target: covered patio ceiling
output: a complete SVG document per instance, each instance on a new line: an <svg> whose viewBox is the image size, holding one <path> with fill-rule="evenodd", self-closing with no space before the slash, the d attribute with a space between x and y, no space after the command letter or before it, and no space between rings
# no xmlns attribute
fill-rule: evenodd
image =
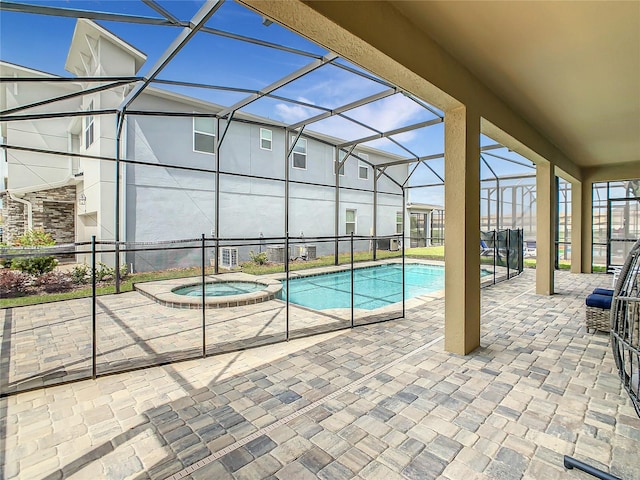
<svg viewBox="0 0 640 480"><path fill-rule="evenodd" d="M326 2L312 1L304 2L320 13L393 57L383 43L391 44L404 33L392 29L402 20L432 39L449 55L550 141L579 167L585 168L637 163L640 173L640 1L554 2L528 1L521 2L475 1L423 1L411 2L391 0L375 3L376 9L383 10L384 28L364 11L372 9L372 2ZM413 56L424 47L417 45ZM397 23L394 16L403 17Z"/></svg>

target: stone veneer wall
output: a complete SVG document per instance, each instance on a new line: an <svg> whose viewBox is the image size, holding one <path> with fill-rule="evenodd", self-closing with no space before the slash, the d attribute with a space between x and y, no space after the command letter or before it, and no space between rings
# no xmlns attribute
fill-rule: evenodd
<svg viewBox="0 0 640 480"><path fill-rule="evenodd" d="M25 194L22 198L32 204L33 229L43 230L51 235L58 244L75 242L75 216L76 186L66 186L59 188ZM5 193L3 197L3 211L4 223L3 241L10 244L27 230L27 212L26 206L13 200Z"/></svg>
<svg viewBox="0 0 640 480"><path fill-rule="evenodd" d="M3 191L2 195L3 207L3 218L4 222L3 231L3 236L2 241L6 243L13 243L14 239L20 236L25 231L27 224L27 218L26 209L24 205L11 199L7 193Z"/></svg>

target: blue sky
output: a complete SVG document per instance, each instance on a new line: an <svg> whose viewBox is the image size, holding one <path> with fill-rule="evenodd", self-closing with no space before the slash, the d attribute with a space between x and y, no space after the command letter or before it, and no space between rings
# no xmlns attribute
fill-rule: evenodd
<svg viewBox="0 0 640 480"><path fill-rule="evenodd" d="M312 58L199 32L161 73L158 78L251 89L260 89L311 62ZM72 18L22 14L2 11L0 15L0 59L13 63L63 76L69 76L64 67L76 20ZM386 89L383 85L333 66L325 66L273 92L279 95L326 108L335 108ZM209 27L252 37L319 55L328 54L326 50L275 24L264 26L261 17L232 1L227 1L207 23ZM350 111L348 115L381 131L387 131L437 117L400 93ZM104 27L145 53L148 59L139 73L144 75L180 32L180 28L97 21ZM24 3L136 15L160 18L159 14L142 2L127 0L45 0ZM262 99L248 106L244 111L287 123L294 123L317 114L320 110L274 99ZM441 124L393 137L419 156L437 154L444 150L444 130ZM309 129L348 140L369 136L374 132L344 119L334 117L311 125ZM189 20L201 6L202 0L186 0L174 1L158 0L159 4L181 20ZM243 98L245 94L221 94L209 90L177 88L178 92L228 106ZM491 157L496 170L510 174L534 171ZM412 184L435 183L438 178L422 165L412 177ZM407 154L388 140L383 139L366 145L402 155ZM414 202L442 203L435 194L413 190ZM530 163L518 155L503 149L492 153ZM444 163L440 160L432 162L434 170L444 177ZM483 165L481 172L483 179L492 176ZM482 144L494 143L491 139L483 138Z"/></svg>

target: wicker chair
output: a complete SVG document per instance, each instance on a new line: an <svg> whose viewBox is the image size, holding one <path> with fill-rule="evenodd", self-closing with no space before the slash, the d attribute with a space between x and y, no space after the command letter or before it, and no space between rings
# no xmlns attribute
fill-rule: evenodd
<svg viewBox="0 0 640 480"><path fill-rule="evenodd" d="M585 299L586 307L586 326L588 334L590 329L597 330L609 333L610 329L610 311L614 289L597 288Z"/></svg>
<svg viewBox="0 0 640 480"><path fill-rule="evenodd" d="M586 323L587 333L591 329L606 332L610 332L610 312L613 295L599 294L595 292L589 295L588 295L585 301L586 305Z"/></svg>
<svg viewBox="0 0 640 480"><path fill-rule="evenodd" d="M616 283L610 311L612 349L621 380L625 389L629 395L639 417L640 415L640 266L640 239L634 245L625 262Z"/></svg>

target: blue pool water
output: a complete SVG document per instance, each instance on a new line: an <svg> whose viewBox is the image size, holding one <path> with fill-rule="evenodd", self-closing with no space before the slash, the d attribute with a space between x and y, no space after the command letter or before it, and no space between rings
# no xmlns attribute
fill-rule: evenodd
<svg viewBox="0 0 640 480"><path fill-rule="evenodd" d="M351 307L351 271L340 272L290 279L289 284L289 301L293 303L317 310ZM402 301L402 266L398 264L389 264L374 267L354 269L354 308L371 310ZM444 288L444 268L439 266L416 264L405 264L405 298L411 298L439 290ZM279 295L280 299L285 300L287 282L283 282L284 286Z"/></svg>
<svg viewBox="0 0 640 480"><path fill-rule="evenodd" d="M253 282L239 281L225 281L221 282L209 283L205 284L205 296L225 296L236 295L254 292L265 289L265 285ZM202 284L197 284L173 290L173 293L180 295L202 297Z"/></svg>

